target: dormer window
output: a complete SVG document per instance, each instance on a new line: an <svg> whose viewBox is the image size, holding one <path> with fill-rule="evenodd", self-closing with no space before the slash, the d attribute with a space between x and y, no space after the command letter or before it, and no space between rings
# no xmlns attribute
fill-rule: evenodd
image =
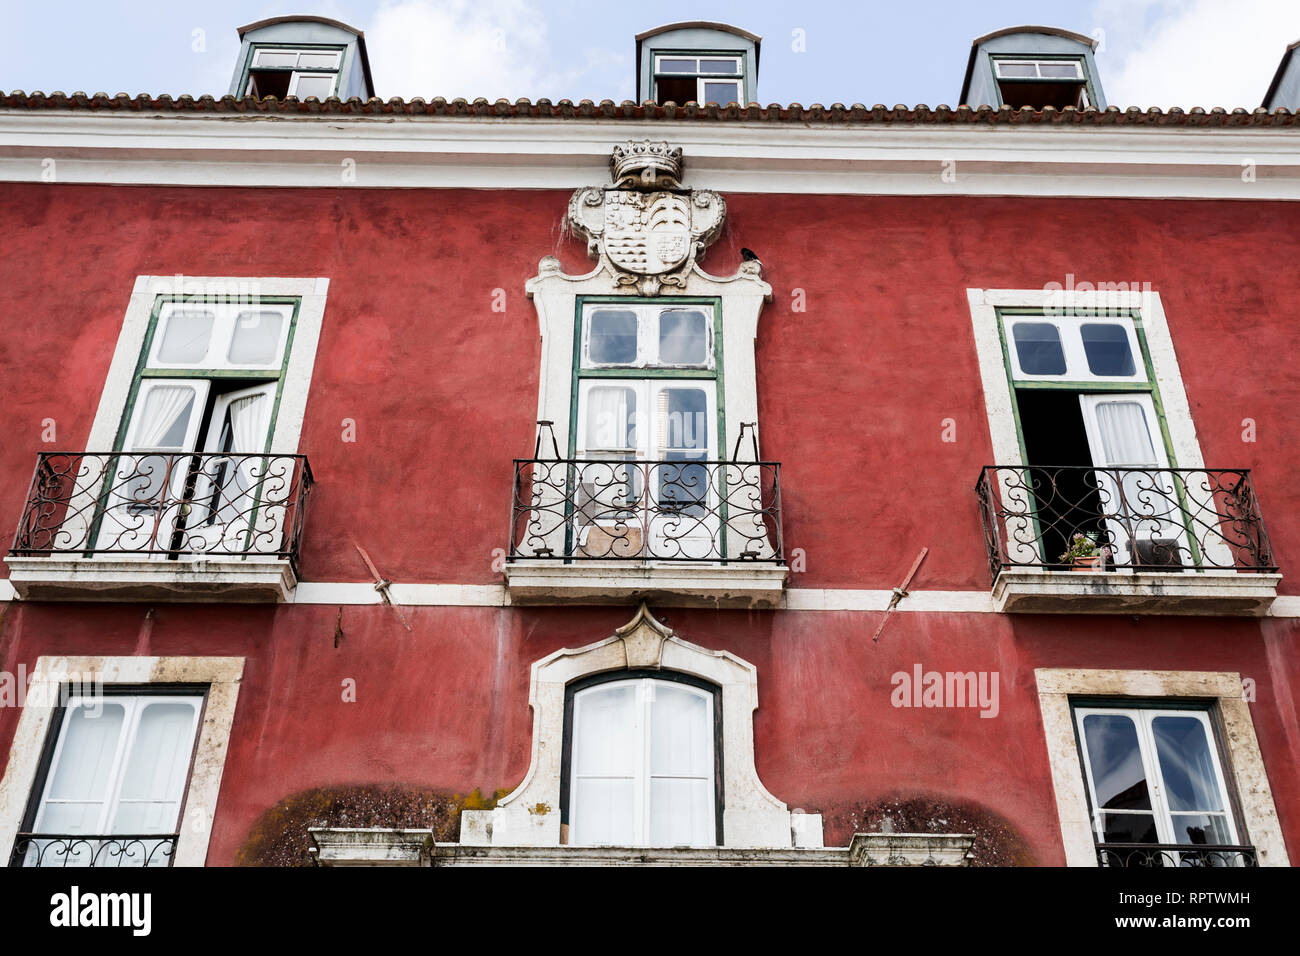
<svg viewBox="0 0 1300 956"><path fill-rule="evenodd" d="M260 98L271 96L281 100L288 96L326 98L335 94L343 50L339 49L322 49L300 50L281 48L254 48L244 94Z"/></svg>
<svg viewBox="0 0 1300 956"><path fill-rule="evenodd" d="M680 104L688 102L725 104L743 101L743 56L737 55L656 54L654 66L655 100L660 104L671 101Z"/></svg>
<svg viewBox="0 0 1300 956"><path fill-rule="evenodd" d="M1086 108L1093 105L1088 89L1086 74L1082 60L1076 59L994 58L994 67L998 90L1002 103L1014 108L1029 107L1040 109L1050 106L1059 109L1067 107Z"/></svg>

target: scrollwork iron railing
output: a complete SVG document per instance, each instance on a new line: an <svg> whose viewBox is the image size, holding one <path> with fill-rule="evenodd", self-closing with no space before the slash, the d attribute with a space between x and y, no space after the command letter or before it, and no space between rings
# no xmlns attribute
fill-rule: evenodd
<svg viewBox="0 0 1300 956"><path fill-rule="evenodd" d="M10 867L163 867L172 865L178 834L85 835L79 834L18 833L10 859Z"/></svg>
<svg viewBox="0 0 1300 956"><path fill-rule="evenodd" d="M202 560L203 556L244 558L254 556L287 558L297 566L306 499L313 479L305 456L298 455L210 453L108 453L54 452L39 454L35 473L10 554L16 556L101 555Z"/></svg>
<svg viewBox="0 0 1300 956"><path fill-rule="evenodd" d="M1277 569L1248 470L1017 465L983 467L976 489L993 579L1003 570L1021 568L1060 570L1085 564L1100 570L1218 570L1273 573ZM1078 534L1090 539L1097 556L1091 560L1077 560L1066 554Z"/></svg>
<svg viewBox="0 0 1300 956"><path fill-rule="evenodd" d="M516 459L511 514L509 559L741 562L785 563L781 528L779 464L774 462L609 460L595 459Z"/></svg>
<svg viewBox="0 0 1300 956"><path fill-rule="evenodd" d="M1234 846L1222 845L1101 843L1096 846L1098 865L1106 867L1162 868L1197 867L1258 867L1255 847L1246 845Z"/></svg>

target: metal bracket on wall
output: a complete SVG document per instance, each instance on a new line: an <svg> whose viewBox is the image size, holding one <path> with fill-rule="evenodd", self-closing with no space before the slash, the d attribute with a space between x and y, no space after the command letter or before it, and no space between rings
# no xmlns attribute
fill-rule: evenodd
<svg viewBox="0 0 1300 956"><path fill-rule="evenodd" d="M878 643L879 638L885 627L890 615L895 609L902 599L909 595L908 589L920 566L928 554L928 548L923 546L900 586L893 589L891 599L873 636L873 643Z"/></svg>
<svg viewBox="0 0 1300 956"><path fill-rule="evenodd" d="M373 576L375 580L375 589L380 595L383 603L393 608L405 629L411 631L411 627L404 616L399 605L394 602L389 593L392 582L382 577L367 553L360 545L354 545Z"/></svg>

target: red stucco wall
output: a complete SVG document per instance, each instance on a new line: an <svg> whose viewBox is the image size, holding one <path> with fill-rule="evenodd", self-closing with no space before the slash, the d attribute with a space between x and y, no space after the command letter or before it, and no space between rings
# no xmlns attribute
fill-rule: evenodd
<svg viewBox="0 0 1300 956"><path fill-rule="evenodd" d="M1079 281L1147 281L1162 296L1207 465L1251 468L1288 593L1300 593L1289 563L1300 555L1299 449L1287 440L1300 389L1292 328L1300 246L1300 206L1279 203L728 195L729 228L703 264L719 274L734 270L742 244L760 253L775 295L759 322L758 385L764 456L782 461L786 543L808 555L793 587L888 588L897 584L921 545L931 549L916 588L981 590L989 586L972 486L991 453L965 288L1039 288L1073 273ZM536 313L522 291L542 255L559 254L570 272L588 268L579 244L560 238L567 192L184 189L0 185L0 243L0 399L6 430L0 449L0 529L13 530L38 451L83 448L135 277L140 274L329 276L331 285L301 444L317 478L303 544L306 581L368 580L353 544L363 544L386 577L403 582L493 583L492 550L503 546L513 457L532 452L539 355ZM873 648L874 613L666 611L662 615L690 641L732 651L758 666L757 764L767 788L794 807L831 810L894 792L926 792L979 801L1018 825L1041 863L1063 862L1033 677L1037 666L1235 670L1258 681L1252 714L1292 856L1300 859L1300 735L1296 723L1296 621L898 614ZM0 667L10 672L44 654L236 654L248 657L209 860L229 864L257 815L291 792L316 785L397 781L465 792L514 786L526 770L530 722L526 701L529 663L555 649L601 639L630 616L626 608L550 609L408 608L409 634L383 607L344 607L345 641L334 648L335 607L159 607L143 641L144 605L13 605L0 625ZM1002 713L992 721L963 710L903 711L889 706L890 675L918 663L936 670L998 670ZM8 753L18 712L0 708L0 755ZM355 678L359 701L342 703L339 683ZM56 419L58 443L41 444L44 418ZM1242 418L1255 419L1258 442L1242 443ZM943 419L957 420L957 442L940 441ZM342 419L355 419L357 442L342 442ZM803 289L808 311L792 312L792 290ZM507 293L506 313L491 311L496 288Z"/></svg>

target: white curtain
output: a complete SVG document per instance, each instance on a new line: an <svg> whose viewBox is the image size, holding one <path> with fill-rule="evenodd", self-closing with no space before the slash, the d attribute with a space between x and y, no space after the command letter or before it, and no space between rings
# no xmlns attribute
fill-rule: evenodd
<svg viewBox="0 0 1300 956"><path fill-rule="evenodd" d="M600 385L589 390L587 400L586 449L620 449L628 447L628 431L636 413L636 394L631 388Z"/></svg>
<svg viewBox="0 0 1300 956"><path fill-rule="evenodd" d="M1158 464L1146 416L1142 405L1129 401L1100 402L1096 408L1097 420L1105 457L1104 465L1117 466L1150 466Z"/></svg>
<svg viewBox="0 0 1300 956"><path fill-rule="evenodd" d="M264 451L269 423L270 402L267 394L255 394L233 401L229 407L232 435L233 451L242 454L246 453L253 454Z"/></svg>
<svg viewBox="0 0 1300 956"><path fill-rule="evenodd" d="M186 426L190 410L193 406L194 390L190 386L163 385L152 387L148 393L135 441L136 447L148 449L161 448L163 440L184 415ZM178 442L165 447L183 450L182 443Z"/></svg>

